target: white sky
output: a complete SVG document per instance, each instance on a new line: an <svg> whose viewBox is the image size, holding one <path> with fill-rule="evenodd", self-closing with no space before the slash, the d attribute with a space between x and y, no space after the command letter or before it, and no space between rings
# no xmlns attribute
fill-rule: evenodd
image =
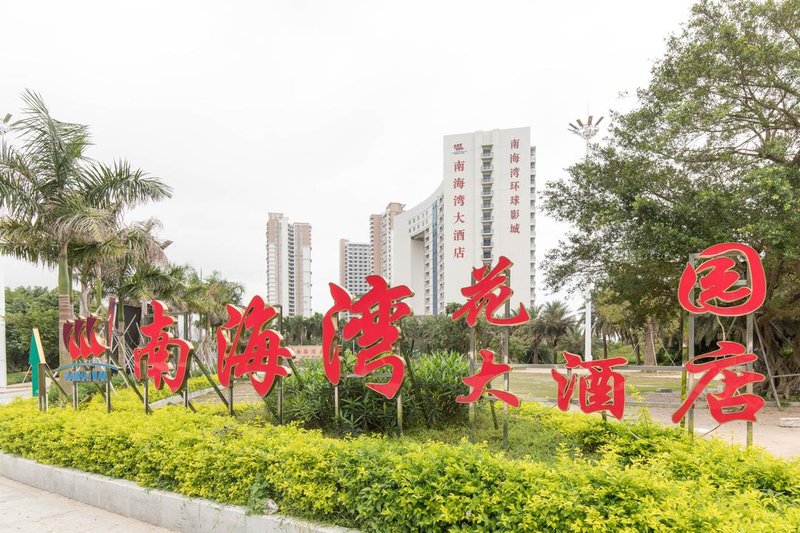
<svg viewBox="0 0 800 533"><path fill-rule="evenodd" d="M285 212L292 220L312 223L314 310L324 312L330 302L326 283L338 280L338 239L368 242L368 214L380 212L390 200L414 206L433 191L441 179L442 135L487 129L531 126L531 144L537 146L537 175L539 191L584 154L583 141L567 132L566 123L591 111L595 116L630 107L636 100L619 94L647 84L651 63L664 52L664 38L688 18L691 1L410 1L395 2L152 2L5 2L0 13L0 116L10 111L18 116L24 88L40 91L56 119L90 124L96 145L89 155L105 162L121 156L173 186L174 199L131 212L132 220L155 215L163 221L162 237L175 241L167 251L172 262L190 264L246 284L248 296L265 291L265 225L268 211ZM35 284L55 286L55 273L4 257L7 286ZM565 227L537 214L538 258L557 243ZM539 277L539 302L550 299Z"/></svg>

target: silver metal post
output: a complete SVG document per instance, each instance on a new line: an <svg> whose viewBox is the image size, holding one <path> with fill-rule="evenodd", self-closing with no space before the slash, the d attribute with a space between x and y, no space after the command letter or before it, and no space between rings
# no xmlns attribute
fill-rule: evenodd
<svg viewBox="0 0 800 533"><path fill-rule="evenodd" d="M746 343L747 353L753 353L754 347L754 314L752 313L746 315ZM746 447L751 448L753 441L753 422L749 420L746 423ZM753 383L752 381L746 384L746 390L747 394L753 394ZM751 362L746 364L746 369L749 373L753 371L753 363Z"/></svg>
<svg viewBox="0 0 800 533"><path fill-rule="evenodd" d="M690 312L688 317L687 332L688 339L687 346L687 361L691 361L695 356L695 315ZM687 418L687 430L692 439L694 436L694 401L688 411ZM690 394L694 387L694 374L688 373L684 364L683 373L687 383L687 394ZM696 254L689 254L689 263L694 269L696 261ZM695 289L693 286L689 294L690 301L694 301Z"/></svg>
<svg viewBox="0 0 800 533"><path fill-rule="evenodd" d="M402 393L398 393L396 403L397 401L397 437L400 438L403 436L403 412Z"/></svg>
<svg viewBox="0 0 800 533"><path fill-rule="evenodd" d="M476 338L474 328L471 328L470 333L469 367L470 376L475 374L475 360ZM469 402L469 441L474 444L475 440L475 402Z"/></svg>
<svg viewBox="0 0 800 533"><path fill-rule="evenodd" d="M508 404L503 401L503 447L506 452L509 450L508 412ZM510 335L509 328L505 326L503 338L503 351L502 358L503 364L509 364L509 345ZM510 372L504 373L504 391L509 394L510 388ZM510 298L505 301L505 318L510 318ZM507 277L506 283L510 288L511 282L510 268Z"/></svg>

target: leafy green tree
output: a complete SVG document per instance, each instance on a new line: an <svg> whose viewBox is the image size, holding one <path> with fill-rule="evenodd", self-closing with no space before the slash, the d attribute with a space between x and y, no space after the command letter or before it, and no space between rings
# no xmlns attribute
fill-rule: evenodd
<svg viewBox="0 0 800 533"><path fill-rule="evenodd" d="M744 241L763 253L768 285L767 300L757 321L774 371L788 373L800 371L800 349L796 335L800 309L800 68L800 0L755 2L750 0L719 1L703 0L693 7L692 16L679 32L668 39L667 53L653 67L651 83L638 92L639 105L629 113L613 115L613 126L605 144L595 149L589 161L570 167L570 179L551 184L545 194L545 210L558 219L571 222L574 228L560 248L549 252L545 276L552 287L590 282L615 294L615 303L627 305L647 341L651 342L660 326L678 316L676 286L688 254L722 241ZM789 378L782 383L783 392L796 385Z"/></svg>
<svg viewBox="0 0 800 533"><path fill-rule="evenodd" d="M38 328L48 364L53 368L58 367L58 292L54 289L50 289L43 287L19 287L12 289L6 288L6 338L7 364L10 370L15 371L27 370L32 332L32 328Z"/></svg>
<svg viewBox="0 0 800 533"><path fill-rule="evenodd" d="M0 220L0 252L33 262L57 267L59 298L59 337L64 322L72 317L70 298L72 282L72 254L75 247L90 242L104 240L126 209L150 201L170 197L170 188L159 180L133 168L123 160L109 165L91 160L86 154L90 141L88 126L58 121L53 118L41 97L32 91L23 93L24 118L11 127L22 143L17 147L4 142L0 146L0 204L9 213ZM59 344L60 361L66 362L69 358L61 338Z"/></svg>

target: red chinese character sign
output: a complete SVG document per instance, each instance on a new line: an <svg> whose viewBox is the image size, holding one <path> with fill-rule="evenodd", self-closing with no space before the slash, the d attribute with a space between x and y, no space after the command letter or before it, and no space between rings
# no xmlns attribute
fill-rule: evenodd
<svg viewBox="0 0 800 533"><path fill-rule="evenodd" d="M680 280L678 295L681 306L693 314L709 313L720 316L742 316L753 312L760 308L766 297L766 283L764 271L759 255L750 246L734 243L722 243L711 246L700 253L697 259L705 260L695 267L687 263ZM736 256L744 256L745 265L749 271L749 286L740 285L745 282L735 270L737 265ZM700 291L696 299L692 295L698 283Z"/></svg>
<svg viewBox="0 0 800 533"><path fill-rule="evenodd" d="M514 294L512 290L507 284L507 274L513 263L506 257L501 255L497 265L490 272L488 265L473 269L472 274L475 283L461 289L461 293L469 300L452 315L453 320L457 320L462 316L466 316L466 322L471 328L476 325L479 316L483 311L488 322L493 325L508 326L516 325L527 322L529 318L527 311L521 302L517 316L500 318L495 316L496 310Z"/></svg>
<svg viewBox="0 0 800 533"><path fill-rule="evenodd" d="M245 310L232 305L227 305L228 321L217 330L218 364L218 375L220 383L227 388L231 383L231 372L236 379L249 373L251 384L258 395L264 397L269 394L277 377L287 377L290 373L290 369L280 363L294 357L292 350L281 345L283 338L279 332L269 327L277 315L275 309L264 301L260 296L254 296Z"/></svg>
<svg viewBox="0 0 800 533"><path fill-rule="evenodd" d="M565 368L574 370L579 369L589 370L588 376L577 376L573 374L566 377L558 373L555 369L551 369L551 373L558 385L558 393L557 400L559 409L567 412L574 392L575 383L578 382L578 399L581 410L585 413L591 413L601 411L607 411L620 420L624 414L625 398L625 380L623 375L613 371L613 367L627 365L627 360L621 357L599 360L585 361L579 356L566 351L563 352L566 362Z"/></svg>
<svg viewBox="0 0 800 533"><path fill-rule="evenodd" d="M502 401L515 407L520 406L520 401L516 396L509 392L502 390L487 387L492 380L497 377L511 372L511 366L507 364L499 364L494 362L495 354L490 350L481 350L482 364L479 373L461 380L471 389L468 395L456 397L456 402L461 403L470 403L477 402L484 392L493 395Z"/></svg>
<svg viewBox="0 0 800 533"><path fill-rule="evenodd" d="M355 340L360 349L356 355L354 372L357 376L364 377L381 368L390 367L391 375L386 383L368 383L367 387L390 399L394 398L403 383L405 366L403 358L394 354L394 344L399 337L399 330L396 324L404 317L411 315L411 308L400 300L413 296L412 290L403 285L392 287L380 276L372 275L365 278L371 289L359 299L355 299L344 289L333 283L329 284L334 303L325 315L323 321L323 360L327 377L335 386L339 383L340 375L339 347L335 340L337 332L337 325L334 319L340 312L348 312L351 316L340 333L344 341Z"/></svg>
<svg viewBox="0 0 800 533"><path fill-rule="evenodd" d="M107 347L98 339L97 335L96 326L100 318L94 314L87 317L80 317L72 321L65 321L63 328L63 335L64 343L72 360L83 359L88 360L92 358L98 357L106 351Z"/></svg>
<svg viewBox="0 0 800 533"><path fill-rule="evenodd" d="M461 289L461 294L467 298L467 302L453 313L452 318L455 321L463 317L470 328L474 328L482 313L486 319L491 325L506 326L518 325L529 321L529 316L523 304L520 304L519 310L516 316L499 317L495 315L501 305L505 304L513 296L513 291L508 285L508 276L512 263L507 257L501 255L496 266L490 270L488 265L472 269L472 277L475 283ZM506 390L490 389L486 388L493 378L510 373L512 367L505 363L494 363L495 354L489 350L480 350L482 361L479 372L462 380L472 389L469 395L456 397L458 403L473 403L479 401L484 391L513 406L519 406L520 402L518 398Z"/></svg>
<svg viewBox="0 0 800 533"><path fill-rule="evenodd" d="M735 371L730 369L751 363L757 360L757 355L746 352L746 347L736 342L720 341L715 351L696 357L686 363L686 370L693 374L702 374L686 400L672 416L672 421L678 424L701 393L717 375L722 375L723 390L719 393L707 393L706 398L711 416L720 424L731 421L740 420L754 422L756 413L765 405L764 399L754 394L740 393L739 389L749 383L760 382L766 378L761 374L747 371Z"/></svg>
<svg viewBox="0 0 800 533"><path fill-rule="evenodd" d="M696 267L690 262L686 266L679 282L678 295L681 306L690 313L697 314L709 313L717 316L734 317L749 315L747 321L748 346L752 346L753 313L761 307L766 297L766 278L760 256L754 249L744 244L732 243L720 243L703 250L697 257L699 263ZM727 341L720 341L717 350L693 358L685 364L686 372L700 377L685 401L672 416L673 422L678 423L690 410L700 395L716 377L720 377L723 387L719 393L707 392L706 399L712 417L720 424L736 420L754 422L756 413L765 405L763 398L748 392L740 392L740 388L765 380L763 375L742 368L757 361L757 356L740 343ZM751 442L752 433L748 431L748 447ZM694 345L694 337L689 337L690 346Z"/></svg>
<svg viewBox="0 0 800 533"><path fill-rule="evenodd" d="M165 305L156 299L149 303L155 313L151 323L141 327L142 334L148 338L147 343L142 347L134 349L134 374L137 380L148 379L153 379L155 387L160 390L165 382L173 393L177 393L184 385L188 377L187 372L187 367L192 346L185 340L173 337L168 328L174 325L176 321L173 317L166 314L167 310ZM142 377L142 362L144 358L146 369L146 375Z"/></svg>

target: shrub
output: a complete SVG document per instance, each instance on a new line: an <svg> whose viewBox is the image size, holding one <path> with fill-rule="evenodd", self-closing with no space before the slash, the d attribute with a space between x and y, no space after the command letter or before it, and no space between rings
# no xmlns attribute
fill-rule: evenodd
<svg viewBox="0 0 800 533"><path fill-rule="evenodd" d="M543 531L751 531L788 532L800 529L800 462L781 461L757 449L747 451L715 441L692 441L671 429L637 423L625 428L621 424L530 405L512 411L515 423L524 423L564 437L547 463L490 452L485 445L454 444L370 436L337 439L293 426L257 426L224 416L222 406L201 406L198 413L189 413L178 407L167 407L145 416L133 395L123 391L115 401L116 411L106 415L100 396L77 412L65 408L39 413L34 402L21 400L0 409L0 449L40 461L128 479L144 485L259 509L266 497L278 502L281 512L371 531ZM599 431L603 438L588 438Z"/></svg>
<svg viewBox="0 0 800 533"><path fill-rule="evenodd" d="M300 379L287 379L284 383L284 421L298 422L308 428L336 429L346 433L359 433L371 431L392 432L396 430L396 400L388 400L365 386L365 379L341 379L339 390L341 420L337 424L334 418L333 388L325 376L321 360L308 361L300 371ZM468 375L466 362L461 355L450 352L437 352L413 359L401 390L403 406L404 428L411 428L420 425L440 428L443 424L463 421L466 411L464 405L455 402L456 396L466 394L468 390L461 380ZM265 401L268 409L273 416L277 417L277 394L271 394ZM347 353L342 368L342 374L353 374L354 358Z"/></svg>

